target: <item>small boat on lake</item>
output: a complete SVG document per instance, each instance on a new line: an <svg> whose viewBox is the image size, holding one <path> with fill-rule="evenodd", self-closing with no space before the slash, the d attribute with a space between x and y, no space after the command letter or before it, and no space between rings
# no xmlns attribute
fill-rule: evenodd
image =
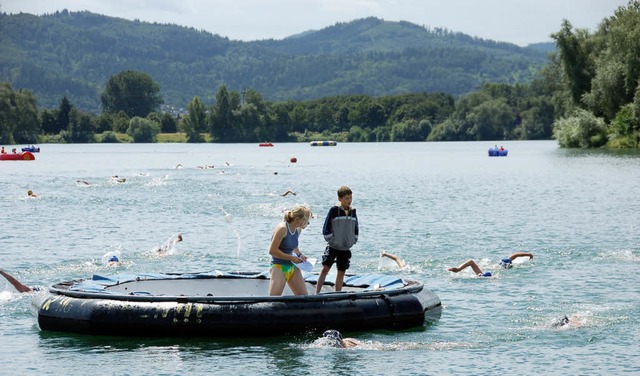
<svg viewBox="0 0 640 376"><path fill-rule="evenodd" d="M264 142L259 144L260 147L272 147L274 146L273 143L269 142Z"/></svg>
<svg viewBox="0 0 640 376"><path fill-rule="evenodd" d="M0 160L35 160L35 156L30 152L26 151L28 152L14 153L0 153Z"/></svg>
<svg viewBox="0 0 640 376"><path fill-rule="evenodd" d="M23 147L21 150L24 152L39 153L41 148L33 146Z"/></svg>
<svg viewBox="0 0 640 376"><path fill-rule="evenodd" d="M488 151L488 156L491 157L503 156L507 156L508 152L508 150L502 147L498 148L499 147L490 147Z"/></svg>
<svg viewBox="0 0 640 376"><path fill-rule="evenodd" d="M206 273L166 274L159 273L141 274L122 273L111 276L94 275L91 279L69 281L56 284L35 296L32 304L41 330L105 335L186 336L220 337L225 336L271 336L334 329L346 331L384 329L397 330L422 326L427 322L437 321L441 314L441 302L438 296L419 282L382 274L345 275L343 291L328 291L314 294L318 275L307 273L305 279L310 296L294 296L287 287L282 296L268 296L269 273L226 273L215 271Z"/></svg>
<svg viewBox="0 0 640 376"><path fill-rule="evenodd" d="M337 146L337 142L335 141L311 141L310 144L310 146Z"/></svg>

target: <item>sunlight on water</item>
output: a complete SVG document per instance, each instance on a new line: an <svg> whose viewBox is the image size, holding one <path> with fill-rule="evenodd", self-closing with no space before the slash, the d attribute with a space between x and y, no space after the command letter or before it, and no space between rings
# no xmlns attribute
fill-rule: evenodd
<svg viewBox="0 0 640 376"><path fill-rule="evenodd" d="M1 291L0 292L0 302L11 300L14 296L14 295L12 292L5 290Z"/></svg>
<svg viewBox="0 0 640 376"><path fill-rule="evenodd" d="M600 253L596 256L595 260L599 261L603 261L613 259L620 261L626 261L631 262L640 263L640 250L625 249L625 250L608 251Z"/></svg>

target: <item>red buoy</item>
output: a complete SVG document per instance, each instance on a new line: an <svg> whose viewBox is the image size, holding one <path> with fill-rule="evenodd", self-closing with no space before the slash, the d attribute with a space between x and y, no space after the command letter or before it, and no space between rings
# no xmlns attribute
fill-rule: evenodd
<svg viewBox="0 0 640 376"><path fill-rule="evenodd" d="M290 157L290 161L291 163L295 163L297 162L297 158L296 157L292 157L291 159Z"/></svg>

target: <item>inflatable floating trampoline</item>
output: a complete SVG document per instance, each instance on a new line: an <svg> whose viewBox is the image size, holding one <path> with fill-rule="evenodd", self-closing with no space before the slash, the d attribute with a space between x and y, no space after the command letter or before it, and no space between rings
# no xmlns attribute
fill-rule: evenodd
<svg viewBox="0 0 640 376"><path fill-rule="evenodd" d="M14 153L4 153L0 154L0 160L27 160L25 161L35 160L35 156L30 152L26 151L28 152Z"/></svg>
<svg viewBox="0 0 640 376"><path fill-rule="evenodd" d="M329 280L323 288L330 291L314 294L318 274L308 274L306 279L309 296L294 296L287 287L283 296L268 296L269 273L224 273L216 271L208 273L174 274L118 274L111 276L94 275L92 279L70 281L56 284L35 296L32 304L41 330L108 335L181 336L266 336L334 329L347 331L381 329L396 330L422 326L427 322L437 321L441 314L441 302L438 296L418 281L405 280L389 275L368 274L345 276L343 292L334 292Z"/></svg>
<svg viewBox="0 0 640 376"><path fill-rule="evenodd" d="M335 141L311 141L310 144L310 146L337 146L337 142Z"/></svg>

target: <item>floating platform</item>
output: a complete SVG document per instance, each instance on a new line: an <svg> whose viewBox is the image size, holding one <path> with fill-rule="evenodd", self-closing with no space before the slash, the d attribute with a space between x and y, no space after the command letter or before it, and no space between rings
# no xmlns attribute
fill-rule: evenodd
<svg viewBox="0 0 640 376"><path fill-rule="evenodd" d="M437 321L441 314L441 302L438 296L419 282L381 274L349 275L345 277L343 291L335 292L329 280L320 294L314 294L318 275L307 273L305 279L309 295L296 296L287 288L282 296L268 296L269 272L255 273L225 273L216 271L207 273L169 274L119 274L105 277L96 275L89 279L58 283L37 294L32 303L41 330L102 335L142 336L278 336L286 334L333 329L344 331L356 331L380 329L398 330L422 326L427 322Z"/></svg>
<svg viewBox="0 0 640 376"><path fill-rule="evenodd" d="M310 146L337 146L337 142L335 141L311 141L310 144Z"/></svg>

